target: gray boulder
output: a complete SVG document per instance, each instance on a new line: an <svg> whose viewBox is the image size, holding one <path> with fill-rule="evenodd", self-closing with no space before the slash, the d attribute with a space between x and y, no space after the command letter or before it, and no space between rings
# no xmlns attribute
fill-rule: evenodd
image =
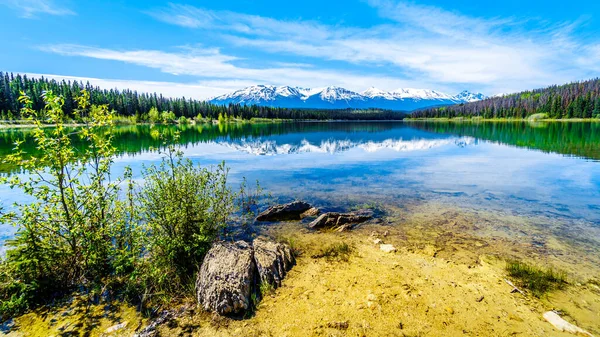
<svg viewBox="0 0 600 337"><path fill-rule="evenodd" d="M286 274L295 263L295 259L289 246L260 239L255 239L253 243L255 263L258 271L259 278L261 283L268 283L275 287L279 287Z"/></svg>
<svg viewBox="0 0 600 337"><path fill-rule="evenodd" d="M261 283L268 283L275 288L281 286L282 280L295 263L295 259L289 246L258 238L251 244L243 241L234 242L221 242L215 243L206 256L198 274L196 286L198 304L208 311L215 312L221 315L236 315L244 313L252 308L252 295L257 294L256 298L260 298L259 289Z"/></svg>
<svg viewBox="0 0 600 337"><path fill-rule="evenodd" d="M322 214L308 225L310 229L333 229L341 231L348 229L350 229L355 225L370 220L373 216L373 212L369 210L360 210L355 212L344 213L330 212Z"/></svg>
<svg viewBox="0 0 600 337"><path fill-rule="evenodd" d="M312 208L308 203L300 201L295 201L290 203L281 205L277 205L270 207L266 210L259 214L256 219L258 221L273 221L296 220L300 220L302 213Z"/></svg>
<svg viewBox="0 0 600 337"><path fill-rule="evenodd" d="M256 270L253 247L248 243L240 241L234 243L228 242L219 242L214 244L207 254L202 265L197 279L196 286L198 303L207 311L215 312L221 315L229 315L241 313L251 308L250 298L255 284Z"/></svg>

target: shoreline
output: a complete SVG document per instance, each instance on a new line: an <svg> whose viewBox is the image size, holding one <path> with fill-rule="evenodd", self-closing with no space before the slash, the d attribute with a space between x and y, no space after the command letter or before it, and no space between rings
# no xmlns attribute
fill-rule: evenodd
<svg viewBox="0 0 600 337"><path fill-rule="evenodd" d="M412 206L403 210L388 208L380 223L369 223L347 232L309 231L303 222L284 222L257 226L260 233L270 238L291 243L301 252L295 265L283 281L283 285L264 298L252 314L242 319L215 316L197 308L193 298L177 300L160 309L181 314L158 326L160 335L238 336L275 335L297 336L312 335L405 335L409 336L472 335L502 336L518 333L529 336L573 336L557 330L542 318L542 313L557 309L565 319L596 335L600 330L596 320L600 305L600 280L577 274L581 269L574 265L569 268L569 284L565 289L553 291L540 298L511 291L512 287L505 282L504 258L511 257L560 267L580 254L565 246L553 246L552 251L540 252L537 247L490 228L482 232L478 226L484 219L518 232L531 233L537 231L518 217L506 217L501 214L474 213L460 208L432 204L427 206ZM132 305L121 301L90 305L84 297L77 297L70 303L35 310L15 319L13 323L23 329L11 332L8 336L52 334L71 331L78 324L90 328L90 336L102 336L109 328L128 322L118 334L129 335L148 324L149 318L143 315ZM344 242L352 247L347 261L314 257L323 247ZM398 252L387 253L379 249L376 238L398 247ZM586 270L586 274L597 275L597 270Z"/></svg>
<svg viewBox="0 0 600 337"><path fill-rule="evenodd" d="M554 119L549 118L539 119L532 119L522 118L518 119L514 118L493 118L489 119L481 118L457 118L407 118L402 121L409 122L454 122L458 123L463 122L469 123L492 122L504 122L508 123L513 122L528 122L532 123L541 122L581 122L600 123L600 119L596 118L588 118L584 119L580 118Z"/></svg>
<svg viewBox="0 0 600 337"><path fill-rule="evenodd" d="M563 122L568 123L600 123L600 119L596 119L592 118L588 119L573 118L569 119L538 119L534 120L526 119L514 119L510 118L504 119L491 119L435 118L422 118L416 119L410 118L406 118L401 120L290 120L286 119L276 120L263 119L257 120L244 120L223 122L213 121L199 122L184 124L141 123L131 123L115 124L115 126L142 126L146 125L169 126L184 126L188 125L217 124L225 125L232 124L260 124L283 123L404 123L427 122L442 122L465 123L520 123L524 122L535 123ZM30 124L12 124L0 123L0 130L11 129L27 129L36 127L36 125ZM63 126L70 127L81 127L86 125L82 123L67 123ZM47 128L55 127L55 124L43 124L42 127Z"/></svg>

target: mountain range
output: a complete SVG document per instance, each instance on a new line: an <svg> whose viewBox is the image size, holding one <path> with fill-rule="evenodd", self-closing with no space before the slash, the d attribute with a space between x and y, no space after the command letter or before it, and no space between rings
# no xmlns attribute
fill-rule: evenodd
<svg viewBox="0 0 600 337"><path fill-rule="evenodd" d="M359 93L339 87L332 86L324 88L312 89L284 86L255 85L231 93L216 97L209 101L214 104L225 105L232 103L237 104L289 108L324 109L344 109L349 108L360 109L373 108L404 111L409 111L427 107L449 105L478 101L488 97L480 93L472 93L466 90L456 95L450 95L433 90L404 88L389 92L378 89L373 87Z"/></svg>

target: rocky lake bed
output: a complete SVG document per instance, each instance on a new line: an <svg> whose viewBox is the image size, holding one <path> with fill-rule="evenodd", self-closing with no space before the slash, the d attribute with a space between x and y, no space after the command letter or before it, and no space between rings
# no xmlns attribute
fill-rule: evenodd
<svg viewBox="0 0 600 337"><path fill-rule="evenodd" d="M178 304L156 309L152 315L143 315L131 304L119 302L102 302L91 304L76 297L65 303L48 306L5 323L3 329L10 336L38 335L43 332L57 336L84 331L90 336L359 336L416 336L435 335L458 336L547 336L600 335L600 285L598 256L584 255L575 244L559 244L551 235L537 236L535 226L524 226L525 219L437 205L415 205L407 207L343 212L310 212L310 216L300 216L312 207L294 204L288 207L278 206L280 220L258 221L253 225L260 235L248 242L231 240L215 243L199 272L196 301L183 298ZM567 275L566 285L538 297L507 274L506 263L514 258L540 266L564 270ZM523 237L535 236L539 243L506 234L520 231ZM575 268L571 259L577 259L579 267ZM569 332L571 326L582 330ZM315 222L329 225L314 226ZM480 230L484 221L487 229Z"/></svg>

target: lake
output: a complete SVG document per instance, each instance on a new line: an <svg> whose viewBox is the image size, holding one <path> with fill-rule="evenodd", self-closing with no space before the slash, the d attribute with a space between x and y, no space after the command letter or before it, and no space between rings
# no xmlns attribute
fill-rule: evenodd
<svg viewBox="0 0 600 337"><path fill-rule="evenodd" d="M202 165L215 165L224 160L230 169L230 182L236 186L244 177L251 182L256 181L279 202L301 199L324 208L344 210L363 207L375 207L383 211L390 222L405 222L419 214L431 224L442 224L458 216L448 210L470 215L474 226L467 229L474 236L529 240L531 247L548 250L556 242L568 244L574 256L586 256L600 248L600 123L524 123L368 122L304 122L299 123L202 125L155 127L164 131L181 130L180 146L185 156ZM138 179L143 166L161 161L156 149L162 145L150 125L116 127L114 134L115 144L120 154L115 163L115 173L120 173L127 166L131 166ZM36 151L25 129L2 129L0 133L0 157L10 153L16 140L26 138L25 149L34 156ZM20 191L0 185L0 200L8 209L12 201L27 201ZM19 174L19 168L2 165L0 171L4 174ZM12 237L14 229L5 227L0 229L1 240Z"/></svg>

